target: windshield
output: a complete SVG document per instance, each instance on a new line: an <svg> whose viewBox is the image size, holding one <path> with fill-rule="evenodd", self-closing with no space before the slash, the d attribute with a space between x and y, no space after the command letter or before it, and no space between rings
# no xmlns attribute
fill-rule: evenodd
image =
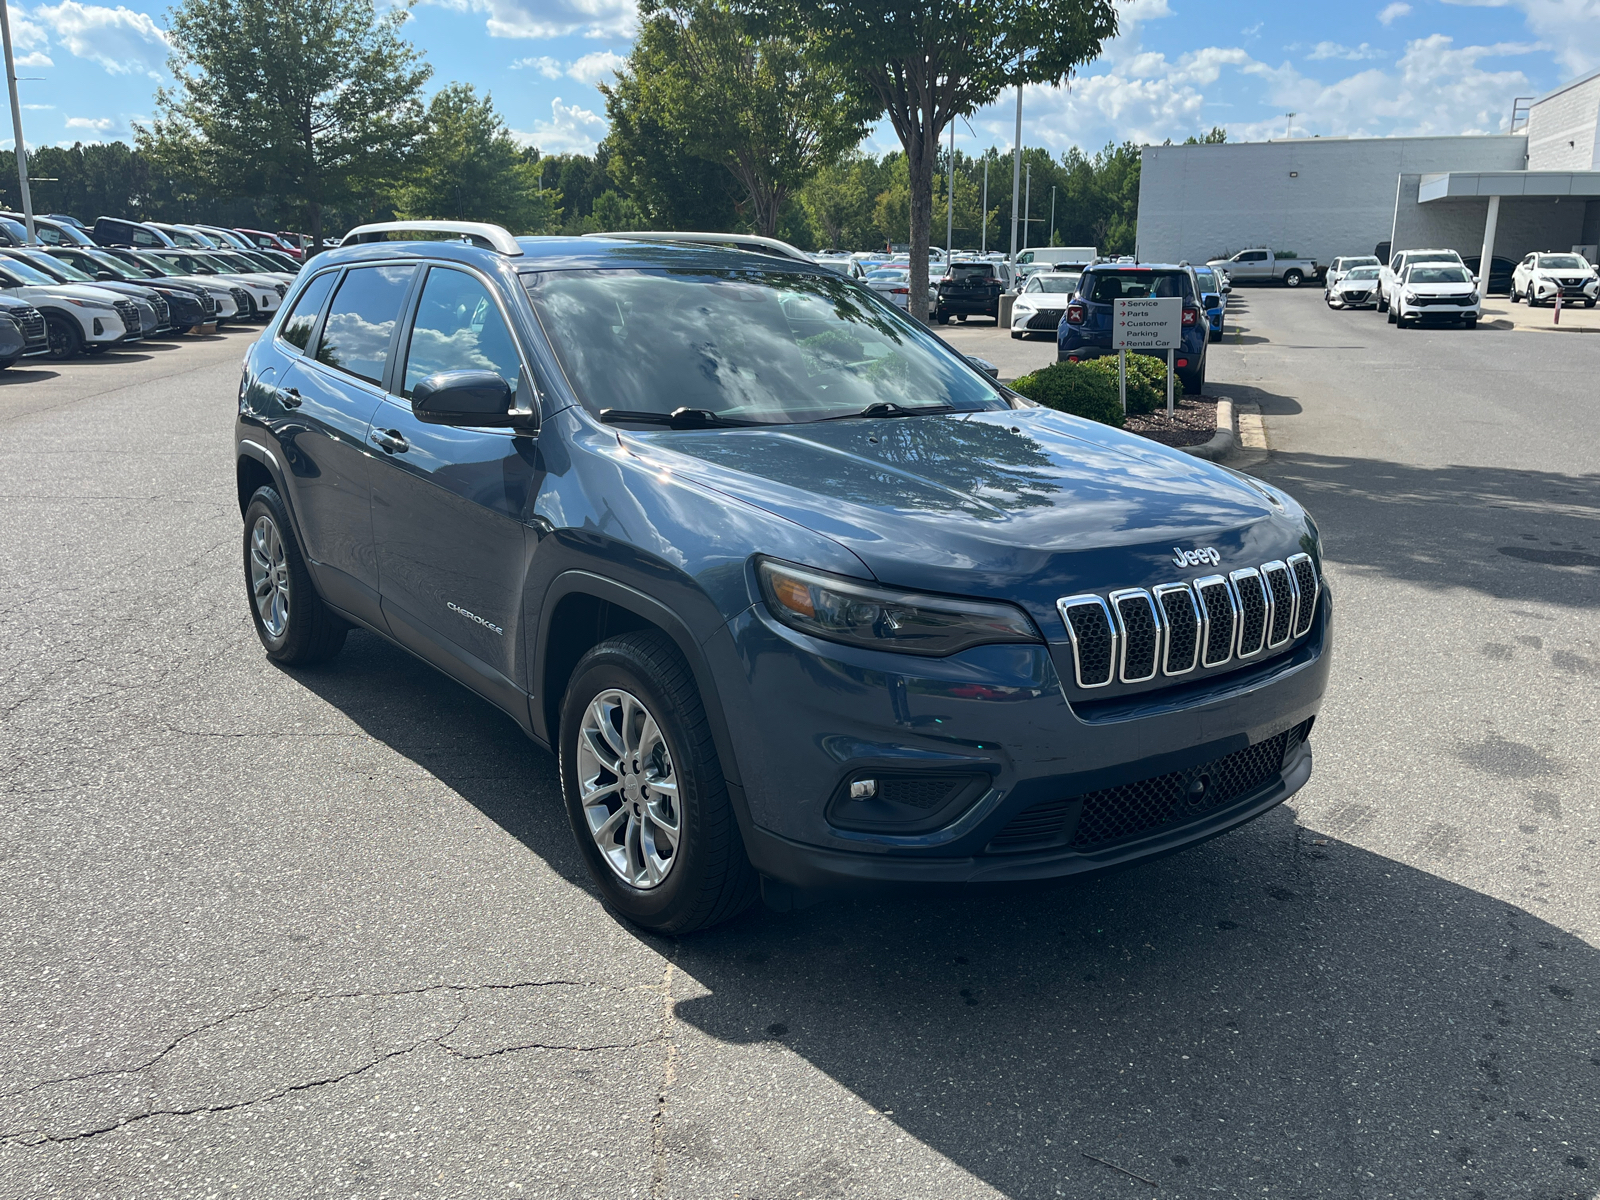
<svg viewBox="0 0 1600 1200"><path fill-rule="evenodd" d="M23 261L7 256L4 261L4 268L11 274L29 284L48 285L56 284L61 281Z"/></svg>
<svg viewBox="0 0 1600 1200"><path fill-rule="evenodd" d="M1007 404L995 387L922 328L865 290L838 276L751 270L653 269L553 272L525 276L526 288L569 381L591 412L611 409L669 413L681 407L753 423L788 423L852 415L873 404L891 403L907 410L951 408L961 411L1005 409Z"/></svg>
<svg viewBox="0 0 1600 1200"><path fill-rule="evenodd" d="M1375 266L1361 267L1350 270L1345 277L1348 281L1355 281L1375 279L1379 274L1379 269Z"/></svg>
<svg viewBox="0 0 1600 1200"><path fill-rule="evenodd" d="M138 266L147 268L149 273L159 276L176 276L184 274L169 263L156 256L129 251L128 255Z"/></svg>
<svg viewBox="0 0 1600 1200"><path fill-rule="evenodd" d="M217 268L204 260L198 255L169 252L157 256L153 255L152 259L158 259L175 268L180 268L187 273L208 275L217 273Z"/></svg>
<svg viewBox="0 0 1600 1200"><path fill-rule="evenodd" d="M1346 269L1371 265L1375 267L1379 265L1376 257L1372 256L1365 256L1363 257L1351 257L1343 259L1341 265L1341 269Z"/></svg>
<svg viewBox="0 0 1600 1200"><path fill-rule="evenodd" d="M1078 274L1061 273L1048 275L1038 274L1031 276L1024 290L1028 292L1042 292L1068 294L1076 292L1080 278Z"/></svg>
<svg viewBox="0 0 1600 1200"><path fill-rule="evenodd" d="M902 281L909 277L909 271L897 269L878 269L870 272L866 275L866 279L874 281Z"/></svg>
<svg viewBox="0 0 1600 1200"><path fill-rule="evenodd" d="M954 283L968 283L987 282L995 278L994 266L987 264L955 264L950 267L948 274Z"/></svg>
<svg viewBox="0 0 1600 1200"><path fill-rule="evenodd" d="M1175 271L1161 272L1146 269L1109 270L1096 270L1085 277L1088 281L1084 286L1091 289L1090 298L1096 302L1109 303L1121 298L1170 297L1192 298L1187 273Z"/></svg>
<svg viewBox="0 0 1600 1200"><path fill-rule="evenodd" d="M1417 266L1408 271L1407 279L1414 284L1450 284L1471 283L1471 278L1464 268L1447 266Z"/></svg>
<svg viewBox="0 0 1600 1200"><path fill-rule="evenodd" d="M145 278L138 270L112 255L86 250L81 253L97 267L102 267L124 279L136 279L141 280ZM62 261L66 261L65 256L61 256Z"/></svg>
<svg viewBox="0 0 1600 1200"><path fill-rule="evenodd" d="M22 260L41 272L49 275L58 280L69 280L75 282L95 282L93 276L55 258L41 253L37 255L30 253Z"/></svg>
<svg viewBox="0 0 1600 1200"><path fill-rule="evenodd" d="M1589 262L1577 255L1544 255L1539 258L1538 263L1539 267L1545 269L1586 271L1589 267Z"/></svg>

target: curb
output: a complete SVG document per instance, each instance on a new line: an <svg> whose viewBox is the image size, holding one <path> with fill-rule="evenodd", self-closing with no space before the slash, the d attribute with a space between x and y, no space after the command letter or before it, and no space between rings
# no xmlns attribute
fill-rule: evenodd
<svg viewBox="0 0 1600 1200"><path fill-rule="evenodd" d="M1199 445L1178 447L1183 451L1207 460L1220 461L1233 453L1236 443L1234 406L1231 400L1221 397L1217 402L1217 431L1207 442Z"/></svg>

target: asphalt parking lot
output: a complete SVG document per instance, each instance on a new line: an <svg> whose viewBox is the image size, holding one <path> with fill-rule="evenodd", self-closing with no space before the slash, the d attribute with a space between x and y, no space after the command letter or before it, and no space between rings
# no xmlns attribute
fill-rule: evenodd
<svg viewBox="0 0 1600 1200"><path fill-rule="evenodd" d="M1311 783L1287 806L1191 852L1086 883L836 901L791 914L759 910L680 943L639 934L608 916L585 877L558 797L554 763L498 712L389 645L358 632L331 665L289 672L266 663L245 609L229 441L244 331L39 371L0 373L0 789L0 1197L846 1197L1594 1197L1600 1190L1600 738L1600 435L1595 424L1600 338L1511 329L1396 331L1371 312L1329 312L1318 290L1236 290L1207 389L1261 405L1272 453L1251 469L1297 493L1320 521L1334 590L1338 650ZM1054 350L989 331L1000 349Z"/></svg>

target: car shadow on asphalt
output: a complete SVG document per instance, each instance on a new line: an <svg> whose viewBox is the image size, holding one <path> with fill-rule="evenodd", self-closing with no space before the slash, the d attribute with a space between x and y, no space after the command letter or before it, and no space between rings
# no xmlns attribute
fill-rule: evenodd
<svg viewBox="0 0 1600 1200"><path fill-rule="evenodd" d="M784 915L756 907L728 924L676 942L635 932L680 969L675 1019L733 1051L706 1057L684 1041L701 1099L662 1117L666 1173L733 1178L790 1156L815 1117L797 1109L767 1155L761 1123L739 1124L760 1057L781 1047L847 1089L905 1133L1008 1197L1125 1196L1143 1191L1129 1171L1173 1195L1347 1196L1370 1191L1448 1197L1589 1197L1600 1160L1594 1113L1600 1104L1600 953L1525 909L1300 825L1286 806L1246 827L1182 854L1108 876L1059 884L906 892L835 900ZM497 710L380 639L358 632L335 664L294 675L374 737L434 775L574 885L592 892L559 800L555 763ZM854 1163L832 1134L820 1133L806 1171L881 1180L885 1163ZM804 1171L772 1195L850 1194L813 1187Z"/></svg>
<svg viewBox="0 0 1600 1200"><path fill-rule="evenodd" d="M42 381L57 377L61 372L47 368L14 366L0 372L0 386L10 386Z"/></svg>
<svg viewBox="0 0 1600 1200"><path fill-rule="evenodd" d="M1284 488L1305 504L1320 524L1327 556L1337 563L1432 588L1465 588L1503 599L1533 601L1580 609L1600 608L1600 475L1577 476L1550 472L1464 465L1425 467L1380 460L1275 452L1251 472ZM1294 411L1268 407L1264 393L1263 412ZM1600 673L1600 661L1585 668Z"/></svg>

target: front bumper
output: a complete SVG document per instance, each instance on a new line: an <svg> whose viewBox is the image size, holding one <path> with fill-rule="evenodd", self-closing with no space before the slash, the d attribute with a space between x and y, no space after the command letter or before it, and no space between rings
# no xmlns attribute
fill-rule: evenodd
<svg viewBox="0 0 1600 1200"><path fill-rule="evenodd" d="M1092 872L1171 852L1224 832L1279 803L1305 783L1312 763L1303 736L1320 708L1331 660L1331 602L1326 591L1311 630L1284 652L1252 667L1117 702L1068 702L1047 646L987 646L944 659L919 659L817 642L777 624L757 606L743 613L707 644L737 760L733 790L745 813L744 834L751 861L764 876L807 890L895 882L947 883L1034 879ZM910 833L839 828L835 823L850 780L894 775L983 779L938 828ZM1084 811L1144 789L1186 784L1225 763L1273 746L1282 738L1282 756L1211 807L1179 806L1173 815L1109 838L1080 836Z"/></svg>

